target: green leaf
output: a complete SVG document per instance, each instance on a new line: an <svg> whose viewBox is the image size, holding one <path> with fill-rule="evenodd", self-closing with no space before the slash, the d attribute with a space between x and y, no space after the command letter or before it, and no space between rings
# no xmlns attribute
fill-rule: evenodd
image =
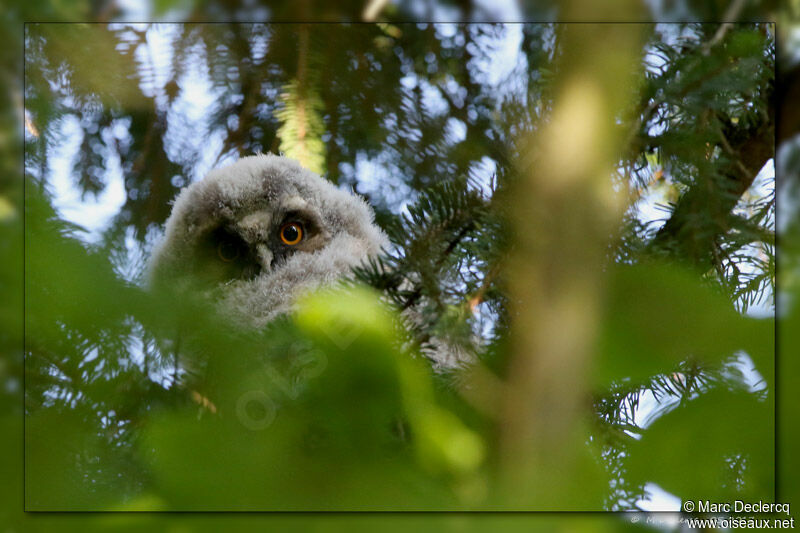
<svg viewBox="0 0 800 533"><path fill-rule="evenodd" d="M770 402L760 400L753 394L737 392L713 391L687 402L656 420L645 432L641 440L632 445L626 463L631 481L639 483L653 482L684 499L722 501L745 498L751 501L772 499L774 464L773 416ZM731 469L731 461L743 459L743 469L738 480L735 469Z"/></svg>
<svg viewBox="0 0 800 533"><path fill-rule="evenodd" d="M614 381L629 377L636 383L658 374L673 371L678 363L688 358L705 363L717 363L732 355L738 350L749 350L769 349L773 342L772 333L765 321L747 318L737 313L728 299L703 285L696 274L670 265L636 265L632 266L616 266L611 269L596 365L592 374L595 386L604 388Z"/></svg>

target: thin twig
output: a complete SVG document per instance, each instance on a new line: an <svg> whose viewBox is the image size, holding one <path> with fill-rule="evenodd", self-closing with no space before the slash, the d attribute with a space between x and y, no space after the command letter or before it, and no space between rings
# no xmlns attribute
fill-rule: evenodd
<svg viewBox="0 0 800 533"><path fill-rule="evenodd" d="M733 0L726 11L723 17L724 21L719 27L710 41L709 41L703 46L702 53L704 56L708 56L711 49L721 42L724 38L726 34L733 26L733 22L739 19L742 10L747 0Z"/></svg>
<svg viewBox="0 0 800 533"><path fill-rule="evenodd" d="M369 0L362 13L361 17L364 22L375 22L380 14L389 2L389 0Z"/></svg>

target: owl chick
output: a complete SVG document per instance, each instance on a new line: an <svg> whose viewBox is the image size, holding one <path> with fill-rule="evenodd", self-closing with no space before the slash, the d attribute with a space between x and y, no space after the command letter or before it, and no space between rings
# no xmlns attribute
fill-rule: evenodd
<svg viewBox="0 0 800 533"><path fill-rule="evenodd" d="M295 301L302 293L330 284L348 274L353 267L378 254L388 243L387 237L374 222L374 213L364 200L344 191L290 159L267 154L242 158L234 164L211 171L206 178L183 189L175 201L172 212L166 224L164 240L154 249L150 269L152 283L198 283L217 303L221 311L243 324L260 327L282 314L290 312Z"/></svg>

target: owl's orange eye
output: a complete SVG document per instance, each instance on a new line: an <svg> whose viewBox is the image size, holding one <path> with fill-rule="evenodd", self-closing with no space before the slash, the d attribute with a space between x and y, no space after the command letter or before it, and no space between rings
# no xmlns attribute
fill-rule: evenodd
<svg viewBox="0 0 800 533"><path fill-rule="evenodd" d="M291 222L283 225L280 229L280 239L284 244L292 246L297 244L303 239L303 229L301 225L295 222Z"/></svg>
<svg viewBox="0 0 800 533"><path fill-rule="evenodd" d="M239 257L240 253L240 248L234 243L228 241L224 241L219 243L217 247L217 252L218 256L222 261L227 262L231 262L235 260Z"/></svg>

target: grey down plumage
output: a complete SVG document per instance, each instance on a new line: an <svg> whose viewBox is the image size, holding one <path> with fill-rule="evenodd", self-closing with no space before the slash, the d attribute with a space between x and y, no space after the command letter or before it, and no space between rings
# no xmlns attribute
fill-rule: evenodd
<svg viewBox="0 0 800 533"><path fill-rule="evenodd" d="M256 327L263 326L279 315L289 313L297 299L303 293L330 284L350 273L353 267L378 254L388 241L384 233L374 222L374 213L363 199L344 191L290 159L272 155L257 155L243 158L228 166L211 171L205 178L183 189L176 199L165 229L165 237L154 250L150 265L151 283L187 284L202 287L204 293L217 303L220 310L241 323ZM281 239L287 234L293 238L301 232L299 243Z"/></svg>

